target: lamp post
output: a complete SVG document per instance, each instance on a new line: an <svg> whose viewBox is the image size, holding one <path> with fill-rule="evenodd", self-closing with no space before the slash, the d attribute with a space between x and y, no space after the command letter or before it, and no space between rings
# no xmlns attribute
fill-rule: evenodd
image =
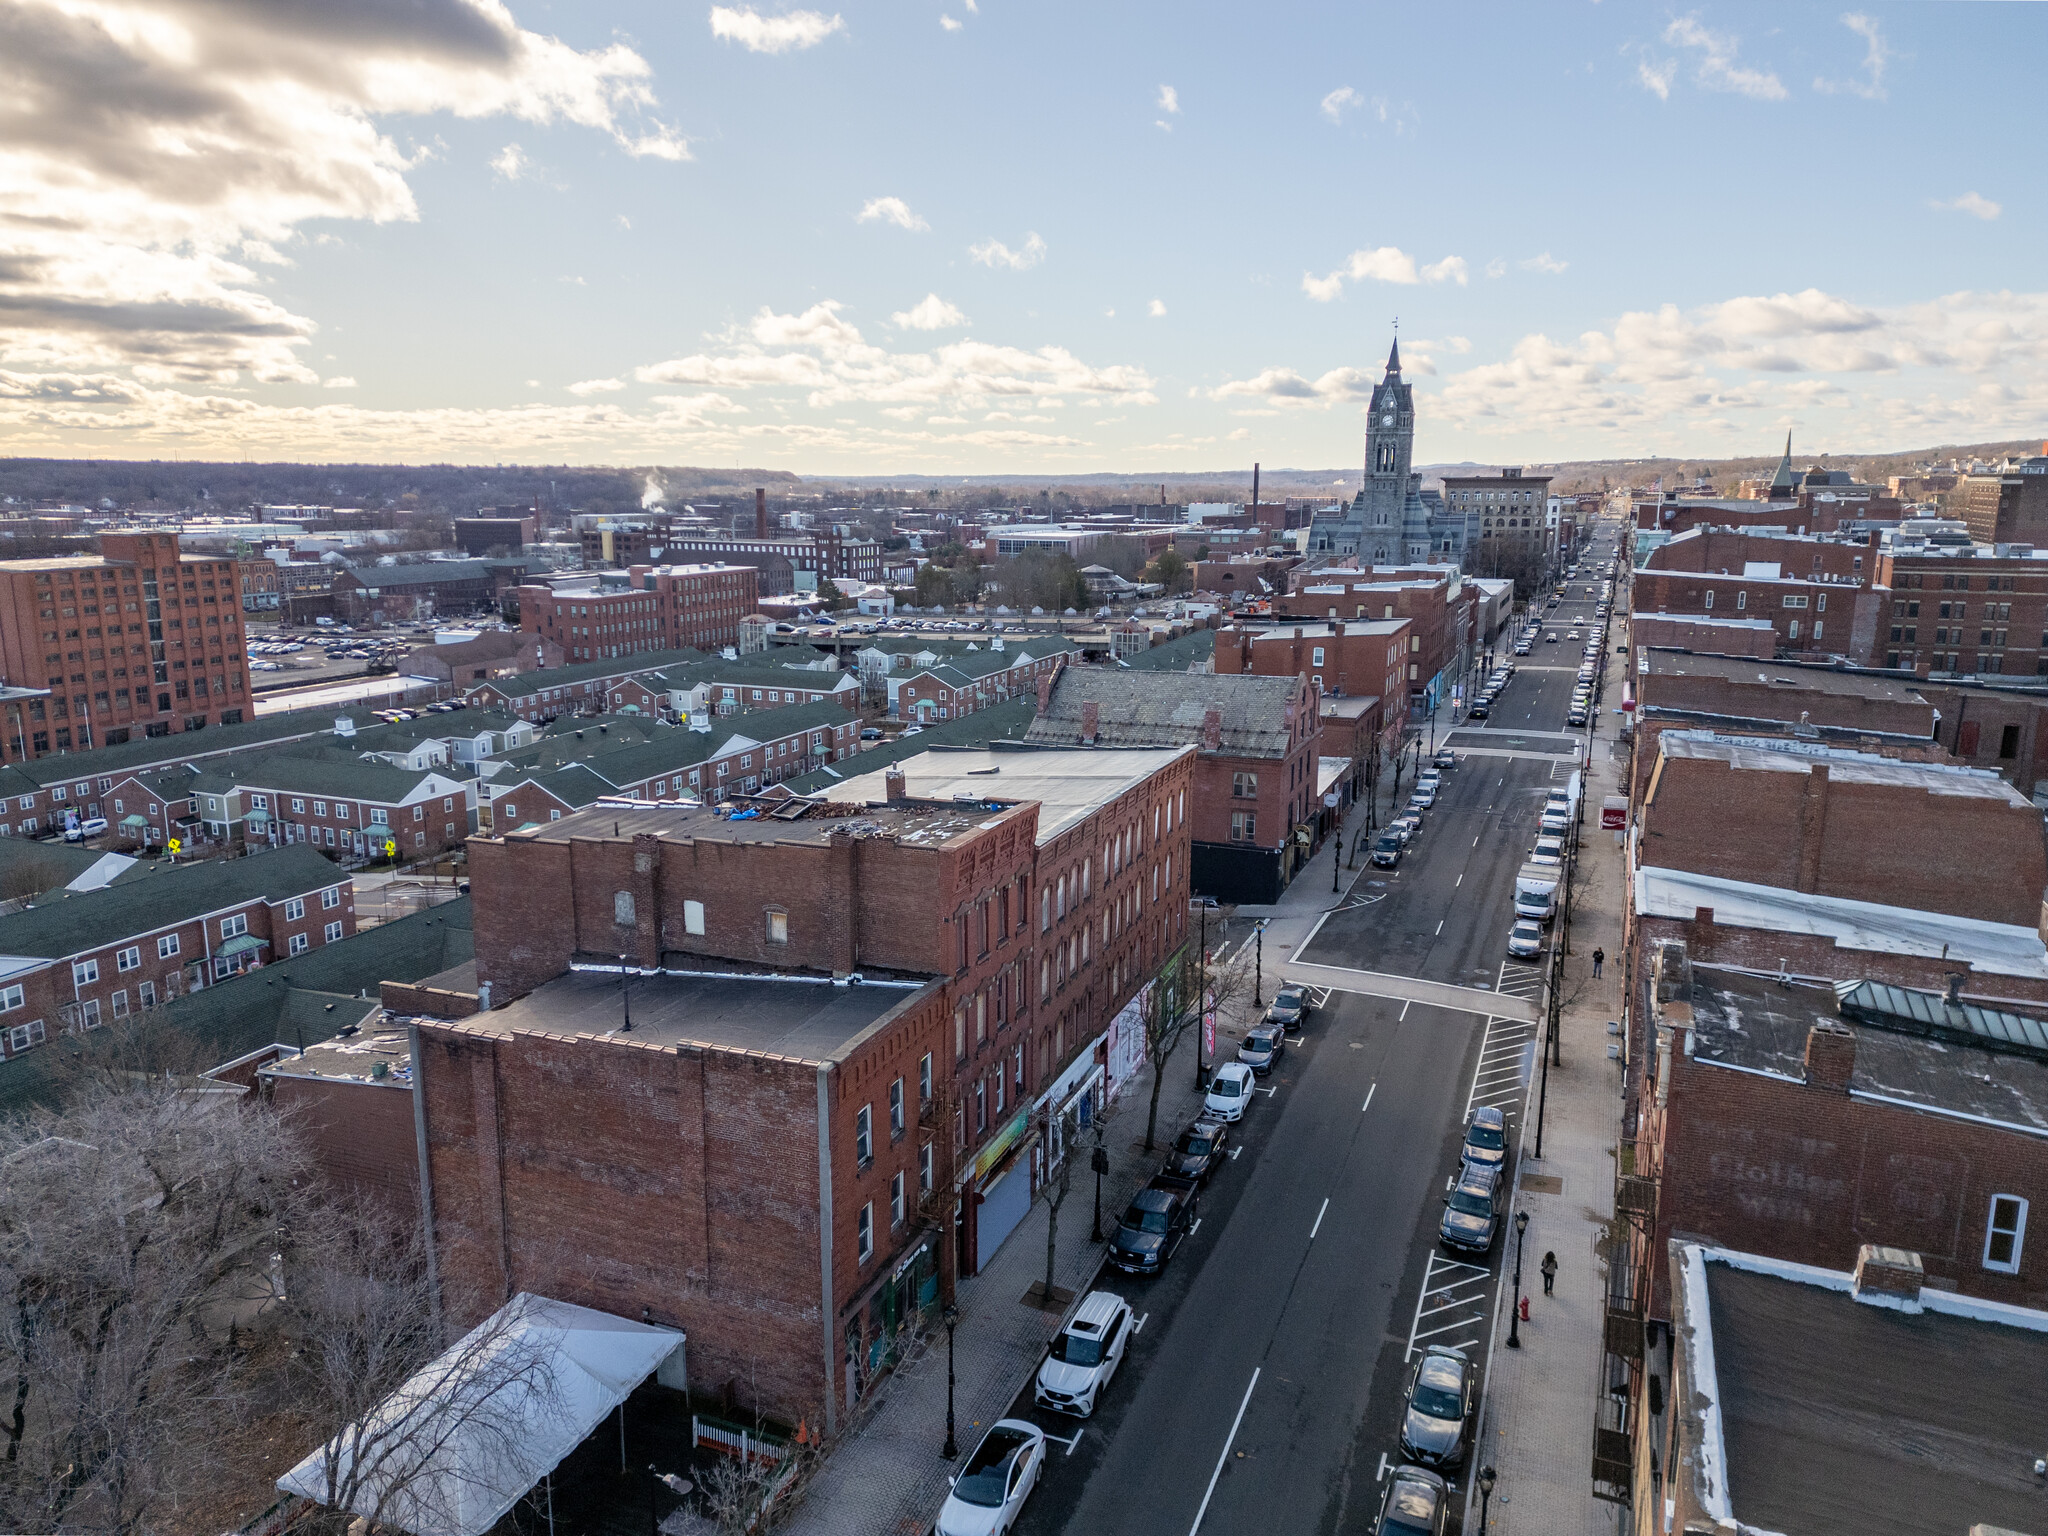
<svg viewBox="0 0 2048 1536"><path fill-rule="evenodd" d="M1514 1303L1511 1312L1511 1329L1507 1344L1510 1348L1521 1348L1518 1332L1521 1298L1523 1238L1529 1220L1527 1210L1517 1211L1514 1221L1516 1233L1516 1253L1513 1280Z"/></svg>
<svg viewBox="0 0 2048 1536"><path fill-rule="evenodd" d="M630 1032L632 1028L630 1010L628 956L621 955L621 993L623 1016L621 1032Z"/></svg>
<svg viewBox="0 0 2048 1536"><path fill-rule="evenodd" d="M942 1457L950 1461L959 1455L955 1434L955 1420L954 1399L955 1375L954 1334L959 1314L956 1306L949 1304L944 1308L943 1317L948 1333L948 1393L945 1443L942 1448Z"/></svg>
<svg viewBox="0 0 2048 1536"><path fill-rule="evenodd" d="M1490 1512L1490 1496L1496 1482L1496 1473L1494 1467L1486 1466L1480 1472L1478 1482L1482 1497L1482 1521L1478 1536L1485 1536Z"/></svg>
<svg viewBox="0 0 2048 1536"><path fill-rule="evenodd" d="M1110 1169L1108 1154L1101 1142L1101 1128L1098 1120L1096 1128L1097 1142L1091 1154L1091 1168L1095 1176L1094 1214L1091 1229L1091 1242L1101 1242L1100 1225L1102 1178Z"/></svg>
<svg viewBox="0 0 2048 1536"><path fill-rule="evenodd" d="M1336 835L1336 856L1333 868L1332 893L1336 894L1339 890L1341 873L1343 868L1343 839L1341 826Z"/></svg>
<svg viewBox="0 0 2048 1536"><path fill-rule="evenodd" d="M1263 1008L1262 965L1262 944L1265 921L1261 920L1255 931L1255 1008Z"/></svg>

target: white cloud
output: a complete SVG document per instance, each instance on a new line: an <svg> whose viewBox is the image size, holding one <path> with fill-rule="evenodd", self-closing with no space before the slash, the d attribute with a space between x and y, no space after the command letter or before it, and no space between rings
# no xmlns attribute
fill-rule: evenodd
<svg viewBox="0 0 2048 1536"><path fill-rule="evenodd" d="M903 199L892 196L873 198L866 202L857 216L857 222L886 222L912 232L921 232L929 229L928 223L910 209Z"/></svg>
<svg viewBox="0 0 2048 1536"><path fill-rule="evenodd" d="M939 22L943 30L950 32L956 32L963 29L964 23L948 14L940 13Z"/></svg>
<svg viewBox="0 0 2048 1536"><path fill-rule="evenodd" d="M2002 212L2002 205L1971 191L1948 201L1934 201L1929 205L1935 208L1964 212L1984 221L1996 220Z"/></svg>
<svg viewBox="0 0 2048 1536"><path fill-rule="evenodd" d="M897 328L928 331L958 327L967 324L967 318L961 310L935 293L928 293L925 298L908 310L894 313L891 318Z"/></svg>
<svg viewBox="0 0 2048 1536"><path fill-rule="evenodd" d="M1319 108L1322 115L1333 124L1340 124L1346 112L1364 104L1364 99L1359 92L1347 85L1331 91L1320 101Z"/></svg>
<svg viewBox="0 0 2048 1536"><path fill-rule="evenodd" d="M595 378L573 383L566 387L568 393L580 397L623 390L626 386L624 382L615 378Z"/></svg>
<svg viewBox="0 0 2048 1536"><path fill-rule="evenodd" d="M845 29L843 17L836 13L830 16L814 11L795 11L775 16L762 16L750 6L714 6L710 12L710 29L715 38L738 43L749 51L772 54L811 48Z"/></svg>
<svg viewBox="0 0 2048 1536"><path fill-rule="evenodd" d="M353 389L358 387L356 379L350 376L333 376L322 380L322 387L326 389L339 390Z"/></svg>
<svg viewBox="0 0 2048 1536"><path fill-rule="evenodd" d="M1668 100L1677 68L1677 60L1669 58L1653 59L1646 51L1637 59L1637 77L1640 84L1662 100Z"/></svg>
<svg viewBox="0 0 2048 1536"><path fill-rule="evenodd" d="M1505 258L1497 257L1489 261L1485 269L1485 275L1491 279L1496 279L1504 275L1507 269L1507 263Z"/></svg>
<svg viewBox="0 0 2048 1536"><path fill-rule="evenodd" d="M1462 257L1452 255L1419 268L1414 257L1395 246L1355 250L1339 268L1320 278L1304 272L1301 286L1308 296L1320 302L1330 302L1341 294L1345 280L1360 281L1369 280L1404 285L1452 281L1465 286L1469 278L1467 264Z"/></svg>
<svg viewBox="0 0 2048 1536"><path fill-rule="evenodd" d="M0 230L0 362L92 370L140 366L150 377L221 386L242 380L316 382L298 355L316 327L262 291L250 264L282 261L310 220L407 221L419 216L407 175L428 153L389 137L382 121L436 115L575 124L603 132L631 156L687 159L685 139L655 118L650 65L623 42L585 51L519 27L498 0L424 0L398 7L375 0L324 0L318 7L118 5L102 0L10 0L0 12L10 121L38 128L9 134L3 171L8 222Z"/></svg>
<svg viewBox="0 0 2048 1536"><path fill-rule="evenodd" d="M1312 381L1291 368L1269 368L1249 379L1230 381L1207 392L1208 398L1216 400L1247 399L1282 407L1325 408L1343 401L1369 398L1375 380L1356 368L1345 367L1330 370Z"/></svg>
<svg viewBox="0 0 2048 1536"><path fill-rule="evenodd" d="M1554 258L1547 250L1533 257L1522 260L1519 264L1524 270L1536 271L1548 274L1559 274L1567 270L1569 262Z"/></svg>
<svg viewBox="0 0 2048 1536"><path fill-rule="evenodd" d="M1695 50L1699 55L1696 78L1705 88L1745 95L1758 100L1785 100L1787 91L1775 73L1738 64L1736 58L1741 40L1733 34L1712 32L1699 21L1697 12L1671 20L1663 36L1669 45Z"/></svg>
<svg viewBox="0 0 2048 1536"><path fill-rule="evenodd" d="M1841 23L1865 42L1865 55L1861 65L1865 77L1859 80L1834 80L1816 77L1815 89L1828 94L1847 93L1873 100L1886 100L1884 77L1892 55L1877 19L1864 13L1850 12L1840 16Z"/></svg>
<svg viewBox="0 0 2048 1536"><path fill-rule="evenodd" d="M493 171L500 177L508 181L517 181L530 167L531 162L519 144L514 142L506 145L489 163Z"/></svg>
<svg viewBox="0 0 2048 1536"><path fill-rule="evenodd" d="M1023 245L1015 251L993 237L968 249L975 262L994 268L1008 268L1014 270L1026 270L1039 264L1045 259L1049 247L1036 232L1029 232Z"/></svg>
<svg viewBox="0 0 2048 1536"><path fill-rule="evenodd" d="M1160 318L1165 316L1167 312L1166 307L1162 300L1155 298L1148 303L1148 315L1153 318Z"/></svg>
<svg viewBox="0 0 2048 1536"><path fill-rule="evenodd" d="M1177 114L1181 111L1176 88L1162 83L1158 88L1156 100L1157 109L1169 115Z"/></svg>

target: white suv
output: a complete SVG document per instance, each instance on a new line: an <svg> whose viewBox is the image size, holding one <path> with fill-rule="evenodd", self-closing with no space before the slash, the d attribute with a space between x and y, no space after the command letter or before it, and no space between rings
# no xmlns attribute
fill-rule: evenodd
<svg viewBox="0 0 2048 1536"><path fill-rule="evenodd" d="M1101 1389L1109 1382L1125 1355L1131 1331L1132 1311L1123 1299L1105 1290L1087 1294L1070 1322L1054 1342L1036 1377L1035 1398L1038 1406L1084 1418L1093 1412Z"/></svg>

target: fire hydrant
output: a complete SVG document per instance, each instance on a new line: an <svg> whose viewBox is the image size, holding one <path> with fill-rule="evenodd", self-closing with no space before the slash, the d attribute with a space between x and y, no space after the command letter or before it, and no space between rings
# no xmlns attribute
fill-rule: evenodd
<svg viewBox="0 0 2048 1536"><path fill-rule="evenodd" d="M1519 1317L1522 1322L1530 1321L1530 1298L1525 1295L1519 1301Z"/></svg>

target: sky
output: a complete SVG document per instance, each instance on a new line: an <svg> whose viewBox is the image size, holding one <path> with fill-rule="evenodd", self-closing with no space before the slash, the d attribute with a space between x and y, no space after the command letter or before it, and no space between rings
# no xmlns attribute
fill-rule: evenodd
<svg viewBox="0 0 2048 1536"><path fill-rule="evenodd" d="M1794 448L1849 453L2048 434L2048 268L2037 106L2048 6L1978 5L1299 4L1146 0L853 0L830 8L666 0L0 0L0 454L74 457L740 465L821 474L975 474L1351 466L1363 456L1363 403L1396 332L1418 399L1417 463L1747 454Z"/></svg>

